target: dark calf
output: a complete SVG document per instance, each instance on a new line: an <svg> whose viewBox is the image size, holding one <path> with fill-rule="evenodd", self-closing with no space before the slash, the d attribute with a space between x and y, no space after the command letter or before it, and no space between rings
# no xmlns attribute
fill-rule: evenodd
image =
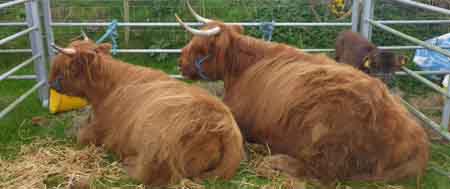
<svg viewBox="0 0 450 189"><path fill-rule="evenodd" d="M340 33L336 40L335 49L336 47L336 56L335 58L337 62L349 64L362 71L370 75L378 78L388 85L392 84L395 71L399 70L406 62L406 58L401 55L397 55L391 52L385 51L378 48L373 44L371 43L365 38L357 33L350 31L345 31Z"/></svg>

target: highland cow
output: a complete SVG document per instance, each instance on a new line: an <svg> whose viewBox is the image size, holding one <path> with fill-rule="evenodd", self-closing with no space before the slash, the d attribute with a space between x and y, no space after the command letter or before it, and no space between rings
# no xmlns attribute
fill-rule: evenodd
<svg viewBox="0 0 450 189"><path fill-rule="evenodd" d="M167 74L151 69L128 64L114 59L109 55L110 45L106 44L97 45L89 40L73 41L68 48L53 47L61 52L54 58L50 78L50 86L64 94L86 98L92 104L94 117L78 131L78 141L83 144L92 144L104 146L118 155L130 176L148 185L159 186L175 183L184 178L197 179L211 178L230 179L235 173L244 155L242 136L230 111L218 98L214 97L204 90L170 78Z"/></svg>
<svg viewBox="0 0 450 189"><path fill-rule="evenodd" d="M392 85L394 80L395 72L399 70L406 62L405 56L400 56L388 51L379 49L378 47L371 43L365 38L359 34L351 31L344 31L339 34L336 40L335 49L336 57L335 55L335 60L342 63L349 64L362 71L374 77L381 79L385 84Z"/></svg>
<svg viewBox="0 0 450 189"><path fill-rule="evenodd" d="M273 155L268 158L273 168L297 177L315 178L325 182L340 180L395 180L411 176L418 176L424 172L428 158L428 139L424 130L389 91L383 83L348 65L340 64L324 55L304 53L298 49L282 44L268 42L243 35L243 27L235 25L226 25L222 22L203 18L187 5L195 17L206 25L200 30L189 27L176 15L181 26L194 35L192 39L182 50L179 65L184 77L194 79L223 80L225 87L224 101L230 108L244 136L248 141L268 145Z"/></svg>

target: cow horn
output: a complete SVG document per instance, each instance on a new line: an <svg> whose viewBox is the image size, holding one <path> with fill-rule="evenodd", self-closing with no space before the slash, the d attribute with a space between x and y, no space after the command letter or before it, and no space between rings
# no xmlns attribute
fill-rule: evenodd
<svg viewBox="0 0 450 189"><path fill-rule="evenodd" d="M52 49L53 48L59 52L60 52L67 55L72 55L76 53L76 50L72 48L62 48L58 46L55 44L51 44Z"/></svg>
<svg viewBox="0 0 450 189"><path fill-rule="evenodd" d="M199 22L208 23L212 22L212 20L205 18L196 13L192 7L191 6L189 0L186 1L189 11L190 10L191 13Z"/></svg>
<svg viewBox="0 0 450 189"><path fill-rule="evenodd" d="M181 25L183 27L188 31L195 35L199 36L203 36L207 37L215 35L219 33L220 33L221 30L220 27L217 26L211 29L205 30L201 30L195 29L189 26L180 19L176 13L175 16L177 20Z"/></svg>
<svg viewBox="0 0 450 189"><path fill-rule="evenodd" d="M89 41L89 39L85 32L83 31L81 31L81 36L82 36L84 41Z"/></svg>

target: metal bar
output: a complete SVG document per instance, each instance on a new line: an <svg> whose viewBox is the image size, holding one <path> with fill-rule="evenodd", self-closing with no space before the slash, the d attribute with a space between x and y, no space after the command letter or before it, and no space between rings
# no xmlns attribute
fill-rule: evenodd
<svg viewBox="0 0 450 189"><path fill-rule="evenodd" d="M36 75L11 75L13 76L7 76L9 77L5 79L12 80L35 80L37 78Z"/></svg>
<svg viewBox="0 0 450 189"><path fill-rule="evenodd" d="M352 26L352 23L348 22L280 22L278 23L274 23L275 26L280 26L293 27L295 26L302 27L309 26L307 27L332 26ZM169 22L165 23L159 22L135 22L129 23L119 22L117 26L128 27L180 27L179 23L175 22ZM107 26L111 23L108 22L101 22L97 23L91 22L72 22L68 23L60 22L52 22L50 25L55 27L68 26ZM262 25L261 23L255 22L232 22L224 24L228 25L254 26L253 27ZM203 26L203 23L191 22L186 22L190 26Z"/></svg>
<svg viewBox="0 0 450 189"><path fill-rule="evenodd" d="M0 26L27 26L27 23L23 22L2 22L1 24L0 22Z"/></svg>
<svg viewBox="0 0 450 189"><path fill-rule="evenodd" d="M450 133L444 130L436 123L432 120L428 118L428 117L418 110L413 106L406 101L404 99L400 98L400 101L414 114L425 123L425 125L434 130L438 133L444 138L448 141L450 141Z"/></svg>
<svg viewBox="0 0 450 189"><path fill-rule="evenodd" d="M415 46L409 45L411 46L383 46L377 47L381 49L394 50L400 50L415 49L423 49L426 47L420 46ZM439 47L442 48L446 48L450 49L450 47Z"/></svg>
<svg viewBox="0 0 450 189"><path fill-rule="evenodd" d="M32 0L32 1L25 3L26 13L26 19L29 27L35 27L38 29L31 31L29 37L33 56L34 55L41 55L34 63L34 70L37 77L37 82L43 82L47 83L47 77L48 77L46 65L46 60L44 54L45 54L44 50L43 41L41 30L41 23L40 16L38 12L39 10L38 1ZM49 89L47 84L38 89L40 90L38 92L43 107L47 107L49 100Z"/></svg>
<svg viewBox="0 0 450 189"><path fill-rule="evenodd" d="M119 53L181 53L181 49L117 49L118 54ZM415 49L422 49L426 47L418 46L381 46L378 48L383 49L396 50ZM302 51L307 52L332 52L336 50L334 49L328 48L330 49L301 49ZM57 51L52 50L53 53ZM446 48L450 48L450 47L443 47ZM25 52L29 52L27 51L22 51ZM2 50L0 50L1 54Z"/></svg>
<svg viewBox="0 0 450 189"><path fill-rule="evenodd" d="M5 2L7 3L0 4L0 9L6 8L12 6L19 4L24 3L30 0L14 0L16 1Z"/></svg>
<svg viewBox="0 0 450 189"><path fill-rule="evenodd" d="M415 7L420 8L427 10L448 15L450 15L450 10L449 10L442 8L434 6L421 3L409 0L392 0L394 1Z"/></svg>
<svg viewBox="0 0 450 189"><path fill-rule="evenodd" d="M450 71L412 71L415 73L421 75L443 75L450 74ZM410 75L405 72L401 71L397 72L395 72L395 74L401 76L405 76Z"/></svg>
<svg viewBox="0 0 450 189"><path fill-rule="evenodd" d="M333 52L336 50L334 49L300 49L301 51L306 52Z"/></svg>
<svg viewBox="0 0 450 189"><path fill-rule="evenodd" d="M10 112L19 104L23 101L35 91L39 88L45 84L45 81L42 81L36 84L30 89L13 102L0 112L0 119L1 119Z"/></svg>
<svg viewBox="0 0 450 189"><path fill-rule="evenodd" d="M362 15L361 32L360 32L362 36L363 36L371 42L372 28L371 24L366 21L372 19L374 12L374 7L375 5L374 0L362 0L364 1L363 6L364 4Z"/></svg>
<svg viewBox="0 0 450 189"><path fill-rule="evenodd" d="M360 16L359 13L360 5L360 1L353 1L352 10L352 31L354 32L358 32L359 23L360 19L359 20Z"/></svg>
<svg viewBox="0 0 450 189"><path fill-rule="evenodd" d="M0 53L29 53L33 51L30 49L0 49Z"/></svg>
<svg viewBox="0 0 450 189"><path fill-rule="evenodd" d="M9 76L11 75L22 68L28 65L41 56L42 55L36 55L30 58L18 65L1 75L0 76L0 81L4 80L5 79Z"/></svg>
<svg viewBox="0 0 450 189"><path fill-rule="evenodd" d="M441 120L441 124L442 128L443 128L447 131L449 131L448 128L450 117L450 98L445 98L445 101L442 113ZM450 78L447 82L447 86L450 86ZM447 88L447 93L450 94L450 87Z"/></svg>
<svg viewBox="0 0 450 189"><path fill-rule="evenodd" d="M117 49L116 53L181 53L181 49Z"/></svg>
<svg viewBox="0 0 450 189"><path fill-rule="evenodd" d="M181 75L170 75L170 77L177 79L183 79L185 78Z"/></svg>
<svg viewBox="0 0 450 189"><path fill-rule="evenodd" d="M53 29L51 25L52 21L51 9L50 0L42 0L42 6L43 20L42 18L43 24L45 35L43 35L47 38L45 38L47 49L47 56L48 54L47 60L53 60L51 59L55 56L55 52L54 52L52 47L51 46L54 42Z"/></svg>
<svg viewBox="0 0 450 189"><path fill-rule="evenodd" d="M423 77L411 70L405 67L402 67L403 71L404 71L409 75L410 75L415 78L429 87L445 96L445 97L450 98L449 92L448 94L447 91L442 88L434 83Z"/></svg>
<svg viewBox="0 0 450 189"><path fill-rule="evenodd" d="M386 31L405 39L409 41L417 44L422 46L440 53L450 57L450 52L448 51L433 45L429 44L418 39L403 33L396 30L390 27L379 23L370 19L368 21L373 25L378 27Z"/></svg>
<svg viewBox="0 0 450 189"><path fill-rule="evenodd" d="M34 30L38 28L36 27L31 27L29 28L28 28L15 34L9 36L0 40L0 45L2 45L6 43L22 36L25 35Z"/></svg>
<svg viewBox="0 0 450 189"><path fill-rule="evenodd" d="M181 49L117 49L116 53L181 53ZM335 50L333 49L300 49L301 51L306 52L332 52Z"/></svg>
<svg viewBox="0 0 450 189"><path fill-rule="evenodd" d="M450 24L450 20L377 20L378 23L389 25L396 24Z"/></svg>
<svg viewBox="0 0 450 189"><path fill-rule="evenodd" d="M129 22L130 20L130 0L123 0L123 18L124 22ZM130 27L125 27L124 34L124 40L125 46L127 46L128 48L130 36Z"/></svg>
<svg viewBox="0 0 450 189"><path fill-rule="evenodd" d="M117 52L120 53L181 53L181 49L117 49ZM426 47L418 46L381 46L378 48L383 49L397 50L414 49L422 49ZM302 51L307 52L332 52L336 50L334 49L328 48L330 49L301 49ZM57 51L52 50L53 53ZM3 50L0 50L0 54L1 52Z"/></svg>

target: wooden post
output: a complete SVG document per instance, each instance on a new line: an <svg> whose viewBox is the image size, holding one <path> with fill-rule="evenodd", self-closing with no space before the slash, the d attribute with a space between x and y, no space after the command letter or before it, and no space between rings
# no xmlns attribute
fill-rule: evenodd
<svg viewBox="0 0 450 189"><path fill-rule="evenodd" d="M123 1L124 17L124 22L128 22L130 21L129 16L129 1L131 0L125 0ZM130 27L126 26L128 27L125 27L124 34L124 40L125 40L124 42L126 47L128 47L130 34Z"/></svg>

